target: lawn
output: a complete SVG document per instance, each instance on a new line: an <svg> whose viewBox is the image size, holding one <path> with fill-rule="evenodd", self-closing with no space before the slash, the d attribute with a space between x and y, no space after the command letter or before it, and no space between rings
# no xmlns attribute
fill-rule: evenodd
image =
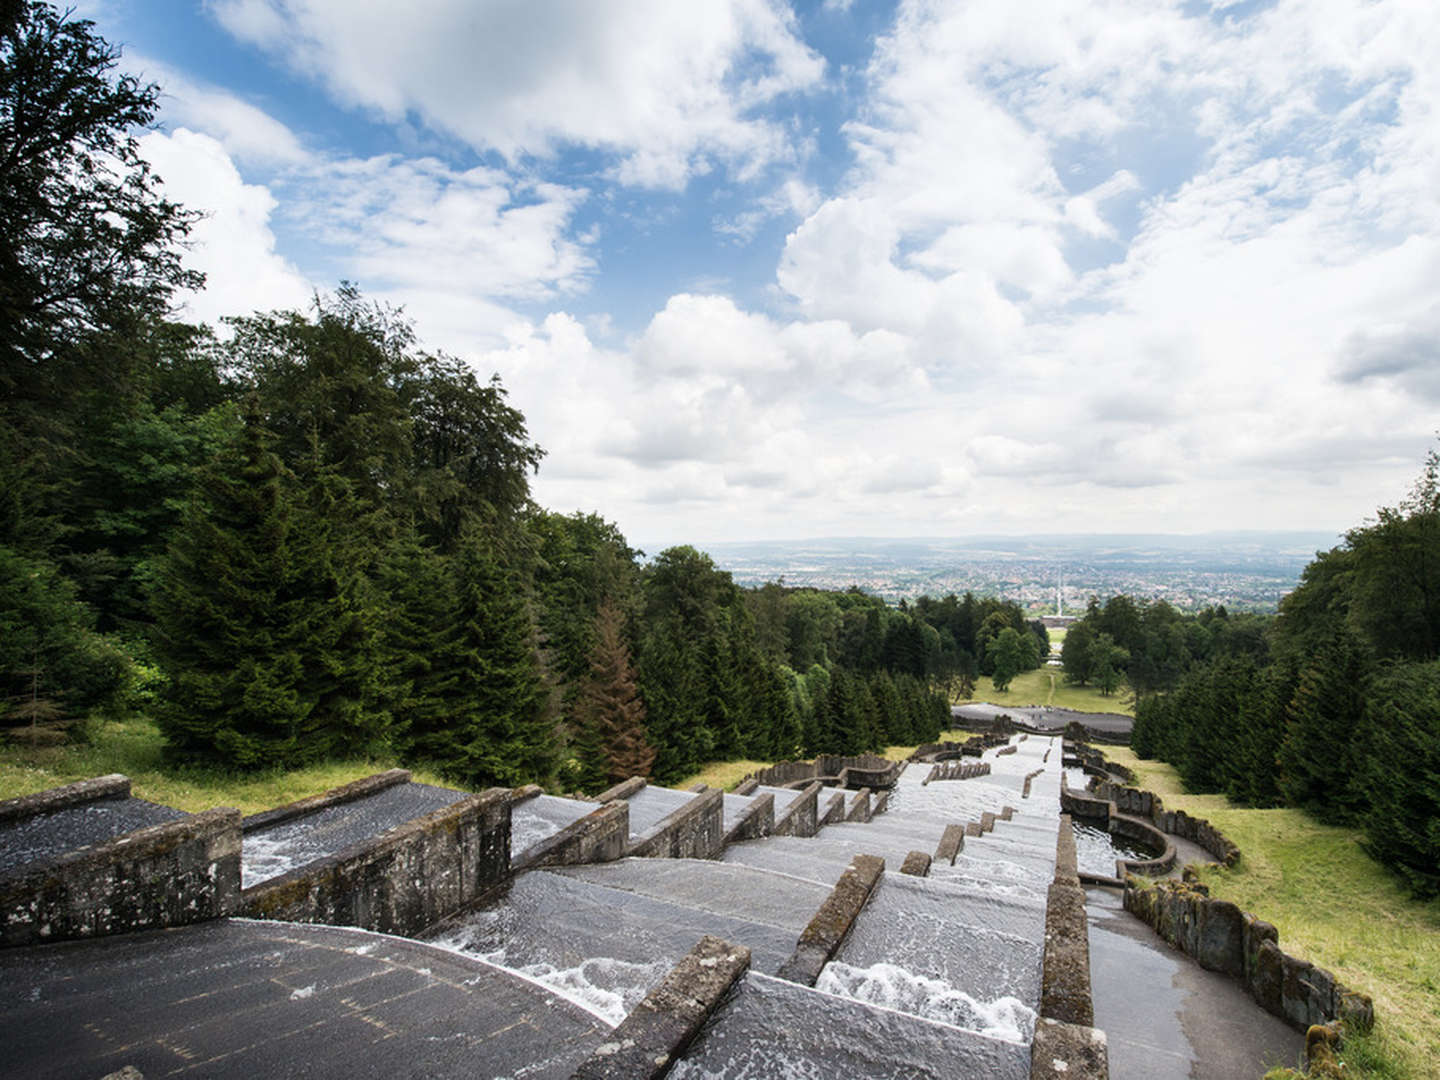
<svg viewBox="0 0 1440 1080"><path fill-rule="evenodd" d="M1092 686L1081 687L1066 683L1059 668L1042 667L1016 676L1005 692L996 691L990 678L982 675L977 678L973 699L998 705L1025 706L1047 705L1087 712L1110 712L1134 716L1134 703L1127 687L1108 697Z"/></svg>
<svg viewBox="0 0 1440 1080"><path fill-rule="evenodd" d="M1412 899L1386 870L1362 852L1359 831L1322 825L1300 810L1236 808L1224 796L1187 794L1171 766L1137 759L1128 748L1104 747L1107 758L1136 770L1139 785L1163 796L1167 807L1207 818L1239 846L1243 857L1238 868L1205 870L1201 876L1212 891L1277 926L1282 947L1331 971L1343 982L1370 995L1375 1003L1378 1027L1366 1050L1377 1055L1380 1063L1361 1075L1440 1078L1440 900L1423 903Z"/></svg>
<svg viewBox="0 0 1440 1080"><path fill-rule="evenodd" d="M8 799L79 780L111 773L123 773L131 778L133 795L193 813L220 806L237 807L248 815L321 792L396 765L386 760L326 763L299 770L237 774L208 768L167 766L162 759L163 743L157 727L147 719L98 724L90 743L40 747L0 746L0 799ZM428 783L443 783L436 775L416 770L414 779Z"/></svg>

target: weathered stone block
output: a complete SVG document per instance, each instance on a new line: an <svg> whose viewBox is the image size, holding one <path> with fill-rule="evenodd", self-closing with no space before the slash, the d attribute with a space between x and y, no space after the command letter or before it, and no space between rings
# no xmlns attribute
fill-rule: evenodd
<svg viewBox="0 0 1440 1080"><path fill-rule="evenodd" d="M957 856L963 849L967 832L966 827L956 824L952 824L945 827L933 858L937 861L941 861L953 866Z"/></svg>
<svg viewBox="0 0 1440 1080"><path fill-rule="evenodd" d="M844 821L846 808L844 793L836 792L828 797L825 805L819 817L819 825L826 826Z"/></svg>
<svg viewBox="0 0 1440 1080"><path fill-rule="evenodd" d="M800 796L790 802L776 822L774 835L805 837L814 836L818 830L819 824L817 808L818 798L822 785L814 781L806 787Z"/></svg>
<svg viewBox="0 0 1440 1080"><path fill-rule="evenodd" d="M928 876L932 861L931 855L921 851L912 851L907 854L899 872L909 875L923 877Z"/></svg>
<svg viewBox="0 0 1440 1080"><path fill-rule="evenodd" d="M1221 900L1208 900L1199 905L1201 916L1197 930L1197 950L1193 956L1201 966L1210 970L1219 971L1236 978L1243 978L1245 971L1245 928L1243 914L1236 904Z"/></svg>
<svg viewBox="0 0 1440 1080"><path fill-rule="evenodd" d="M1042 1017L1037 1021L1031 1048L1030 1080L1108 1080L1108 1058L1106 1038L1104 1032L1089 1026L1076 1025Z"/></svg>
<svg viewBox="0 0 1440 1080"><path fill-rule="evenodd" d="M843 873L815 916L801 934L795 951L777 973L779 977L808 986L813 986L822 968L837 951L883 874L885 866L883 858L867 855L856 855Z"/></svg>
<svg viewBox="0 0 1440 1080"><path fill-rule="evenodd" d="M740 840L764 838L772 835L774 827L774 795L769 793L756 797L726 834L722 847Z"/></svg>
<svg viewBox="0 0 1440 1080"><path fill-rule="evenodd" d="M1093 1024L1093 1007L1090 989L1088 938L1084 890L1079 884L1057 879L1048 888L1040 1013L1044 1017L1089 1027Z"/></svg>
<svg viewBox="0 0 1440 1080"><path fill-rule="evenodd" d="M241 815L237 809L219 808L176 821L136 830L107 843L93 845L50 860L27 865L0 880L0 946L23 945L183 925L233 914L240 894Z"/></svg>
<svg viewBox="0 0 1440 1080"><path fill-rule="evenodd" d="M572 1080L653 1080L664 1076L750 965L750 950L707 934L635 1008L610 1035L572 1075Z"/></svg>
<svg viewBox="0 0 1440 1080"><path fill-rule="evenodd" d="M862 788L851 801L845 817L846 822L864 823L869 822L872 816L870 801L870 788Z"/></svg>
<svg viewBox="0 0 1440 1080"><path fill-rule="evenodd" d="M1250 985L1252 995L1261 1007L1274 1015L1283 1016L1283 987L1285 955L1273 941L1262 941L1256 955L1255 972Z"/></svg>

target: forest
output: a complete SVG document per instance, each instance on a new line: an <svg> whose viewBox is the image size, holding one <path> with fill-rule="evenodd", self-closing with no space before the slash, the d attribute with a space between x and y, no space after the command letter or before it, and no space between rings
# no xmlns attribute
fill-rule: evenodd
<svg viewBox="0 0 1440 1080"><path fill-rule="evenodd" d="M1347 532L1341 545L1316 555L1274 616L1227 614L1223 607L1184 617L1167 605L1119 596L1091 604L1084 618L1070 628L1061 651L1066 679L1099 685L1121 670L1138 697L1131 746L1141 758L1158 758L1175 766L1190 792L1223 793L1236 803L1256 807L1295 806L1325 823L1361 829L1370 854L1401 876L1418 896L1440 895L1440 455L1431 451L1408 497Z"/></svg>
<svg viewBox="0 0 1440 1080"><path fill-rule="evenodd" d="M83 738L94 717L153 715L173 761L255 771L375 754L428 765L466 785L539 783L589 792L637 772L671 781L714 759L860 752L933 739L949 722L949 698L986 673L1036 665L1046 640L1013 603L953 597L892 609L874 596L766 586L744 591L704 553L683 545L647 557L597 513L556 513L534 504L529 482L544 457L498 378L482 379L460 358L423 348L407 318L345 282L306 310L240 314L214 329L176 320L177 303L204 282L182 262L195 214L165 198L161 181L139 154L133 134L154 122L160 89L119 72L119 54L86 23L36 2L7 7L0 23L0 561L0 724L11 738Z"/></svg>

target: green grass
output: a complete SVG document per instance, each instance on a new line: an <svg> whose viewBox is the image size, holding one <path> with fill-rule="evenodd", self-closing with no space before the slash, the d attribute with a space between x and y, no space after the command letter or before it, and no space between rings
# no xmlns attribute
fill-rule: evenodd
<svg viewBox="0 0 1440 1080"><path fill-rule="evenodd" d="M1299 810L1237 808L1221 795L1188 795L1171 766L1137 759L1128 748L1104 747L1107 758L1136 770L1138 785L1163 796L1166 806L1208 819L1242 849L1242 860L1238 868L1205 870L1201 876L1213 893L1278 926L1282 948L1332 971L1344 983L1373 997L1378 1022L1373 1035L1345 1053L1350 1058L1347 1076L1440 1078L1440 901L1420 902L1411 898L1392 875L1362 852L1359 831L1323 825Z"/></svg>
<svg viewBox="0 0 1440 1080"><path fill-rule="evenodd" d="M385 760L326 763L299 770L235 774L210 768L168 766L163 760L163 742L157 727L147 719L99 723L89 743L39 747L0 745L0 799L12 798L83 779L111 773L123 773L131 778L133 795L192 813L219 806L236 807L248 814L288 803L395 766L395 761ZM415 779L427 783L447 783L434 774L415 769Z"/></svg>
<svg viewBox="0 0 1440 1080"><path fill-rule="evenodd" d="M1034 706L1047 705L1089 712L1110 712L1134 716L1134 701L1126 686L1114 695L1106 696L1092 686L1079 687L1065 682L1059 668L1042 667L1016 676L1005 692L996 691L990 678L984 675L977 678L973 699L1003 706Z"/></svg>

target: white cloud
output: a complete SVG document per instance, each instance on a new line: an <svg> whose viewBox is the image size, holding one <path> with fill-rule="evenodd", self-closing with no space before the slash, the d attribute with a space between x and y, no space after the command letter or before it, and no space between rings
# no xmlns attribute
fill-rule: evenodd
<svg viewBox="0 0 1440 1080"><path fill-rule="evenodd" d="M288 260L278 254L270 220L277 203L265 186L246 184L222 145L213 138L181 128L169 135L154 131L141 137L141 153L164 179L166 196L207 215L193 226L185 265L207 274L206 288L186 300L187 317L212 322L226 315L246 314L258 309L304 306L313 288Z"/></svg>
<svg viewBox="0 0 1440 1080"><path fill-rule="evenodd" d="M389 4L346 0L212 0L211 11L232 34L284 58L295 70L321 81L340 103L372 109L394 123L415 115L431 127L511 158L547 154L560 142L599 148L619 155L617 175L625 184L675 188L719 162L744 176L791 153L783 130L756 112L780 95L814 86L823 75L823 61L798 39L792 14L775 0L610 0L602 4L541 0L479 4L464 0L441 0L400 10Z"/></svg>

